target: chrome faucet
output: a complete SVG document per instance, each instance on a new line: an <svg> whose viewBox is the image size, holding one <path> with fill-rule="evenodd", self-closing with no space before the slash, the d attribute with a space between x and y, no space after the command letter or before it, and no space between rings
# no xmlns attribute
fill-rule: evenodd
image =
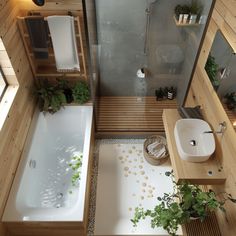
<svg viewBox="0 0 236 236"><path fill-rule="evenodd" d="M219 130L217 131L205 131L202 133L210 133L223 134L226 129L226 122L224 121L220 123L219 124Z"/></svg>

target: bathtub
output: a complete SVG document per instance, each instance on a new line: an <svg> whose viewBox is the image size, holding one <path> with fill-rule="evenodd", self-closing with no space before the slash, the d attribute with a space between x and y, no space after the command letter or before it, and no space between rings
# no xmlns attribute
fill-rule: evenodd
<svg viewBox="0 0 236 236"><path fill-rule="evenodd" d="M90 143L92 126L92 106L67 106L53 115L36 112L30 129L22 156L5 209L2 221L7 222L32 221L44 221L48 222L53 221L84 221L84 211L86 199L86 192L89 158ZM72 156L83 154L81 172L81 179L73 186L71 180L73 171L69 165Z"/></svg>

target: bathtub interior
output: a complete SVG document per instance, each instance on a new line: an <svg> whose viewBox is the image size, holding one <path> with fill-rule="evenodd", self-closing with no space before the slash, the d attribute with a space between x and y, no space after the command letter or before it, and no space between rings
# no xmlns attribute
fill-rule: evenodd
<svg viewBox="0 0 236 236"><path fill-rule="evenodd" d="M81 207L80 220L83 215L83 207L86 184L90 137L91 133L92 114L92 107L77 107L72 106L53 115L40 113L35 126L35 132L33 133L30 146L26 153L27 158L22 165L23 173L18 176L18 184L16 184L14 193L10 194L9 201L15 201L15 206L18 218L33 220L40 219L55 219L57 214L63 214L68 215L72 213L74 214L77 207ZM73 171L69 165L72 161L72 157L83 154L81 172L81 178L73 187L72 180ZM48 217L42 216L43 211L48 214ZM67 219L71 219L70 215ZM72 218L75 219L74 215Z"/></svg>

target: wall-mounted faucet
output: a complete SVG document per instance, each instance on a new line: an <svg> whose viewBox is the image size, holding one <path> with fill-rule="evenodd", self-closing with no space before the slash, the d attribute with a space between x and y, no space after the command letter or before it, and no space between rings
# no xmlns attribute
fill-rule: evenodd
<svg viewBox="0 0 236 236"><path fill-rule="evenodd" d="M226 122L224 121L220 123L219 124L219 130L217 131L205 131L202 133L210 133L223 134L226 129Z"/></svg>

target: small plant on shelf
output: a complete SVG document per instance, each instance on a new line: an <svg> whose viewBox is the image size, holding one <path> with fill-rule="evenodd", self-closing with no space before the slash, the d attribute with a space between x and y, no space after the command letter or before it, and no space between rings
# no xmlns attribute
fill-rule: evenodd
<svg viewBox="0 0 236 236"><path fill-rule="evenodd" d="M205 65L205 69L210 80L215 90L217 90L220 84L220 81L218 77L217 78L218 69L219 71L219 66L216 62L214 57L210 54L209 55L207 61Z"/></svg>
<svg viewBox="0 0 236 236"><path fill-rule="evenodd" d="M189 5L190 13L198 16L199 18L202 12L203 8L203 7L199 2L198 0L192 0L190 7Z"/></svg>
<svg viewBox="0 0 236 236"><path fill-rule="evenodd" d="M180 4L176 6L174 10L175 14L175 17L178 21L178 23L190 24L194 24L199 21L203 8L203 7L198 0L192 0L191 3L191 4L180 5Z"/></svg>
<svg viewBox="0 0 236 236"><path fill-rule="evenodd" d="M88 101L90 97L90 93L88 84L86 82L80 81L75 84L75 85L72 89L72 93L74 101L80 104L82 104Z"/></svg>
<svg viewBox="0 0 236 236"><path fill-rule="evenodd" d="M188 222L192 219L198 218L202 221L204 221L210 212L220 209L225 213L225 208L223 207L226 201L229 200L234 203L236 203L236 199L232 198L231 194L225 193L220 193L224 195L221 201L217 200L215 192L211 190L205 192L197 185L190 184L186 182L183 182L177 185L174 179L173 171L171 172L166 172L166 176L170 176L172 178L173 186L173 193L164 193L164 197L159 197L156 199L160 202L151 210L145 210L142 208L136 207L134 216L131 220L136 227L140 220L150 217L151 219L151 228L159 227L163 227L170 235L175 236L180 225L184 224Z"/></svg>
<svg viewBox="0 0 236 236"><path fill-rule="evenodd" d="M80 178L81 172L82 162L83 156L81 153L80 155L72 157L70 164L69 162L69 167L72 169L73 173L71 178L72 186L76 186L81 177Z"/></svg>
<svg viewBox="0 0 236 236"><path fill-rule="evenodd" d="M177 5L175 8L175 13L176 19L179 19L180 14L189 14L190 12L190 7L187 5Z"/></svg>

